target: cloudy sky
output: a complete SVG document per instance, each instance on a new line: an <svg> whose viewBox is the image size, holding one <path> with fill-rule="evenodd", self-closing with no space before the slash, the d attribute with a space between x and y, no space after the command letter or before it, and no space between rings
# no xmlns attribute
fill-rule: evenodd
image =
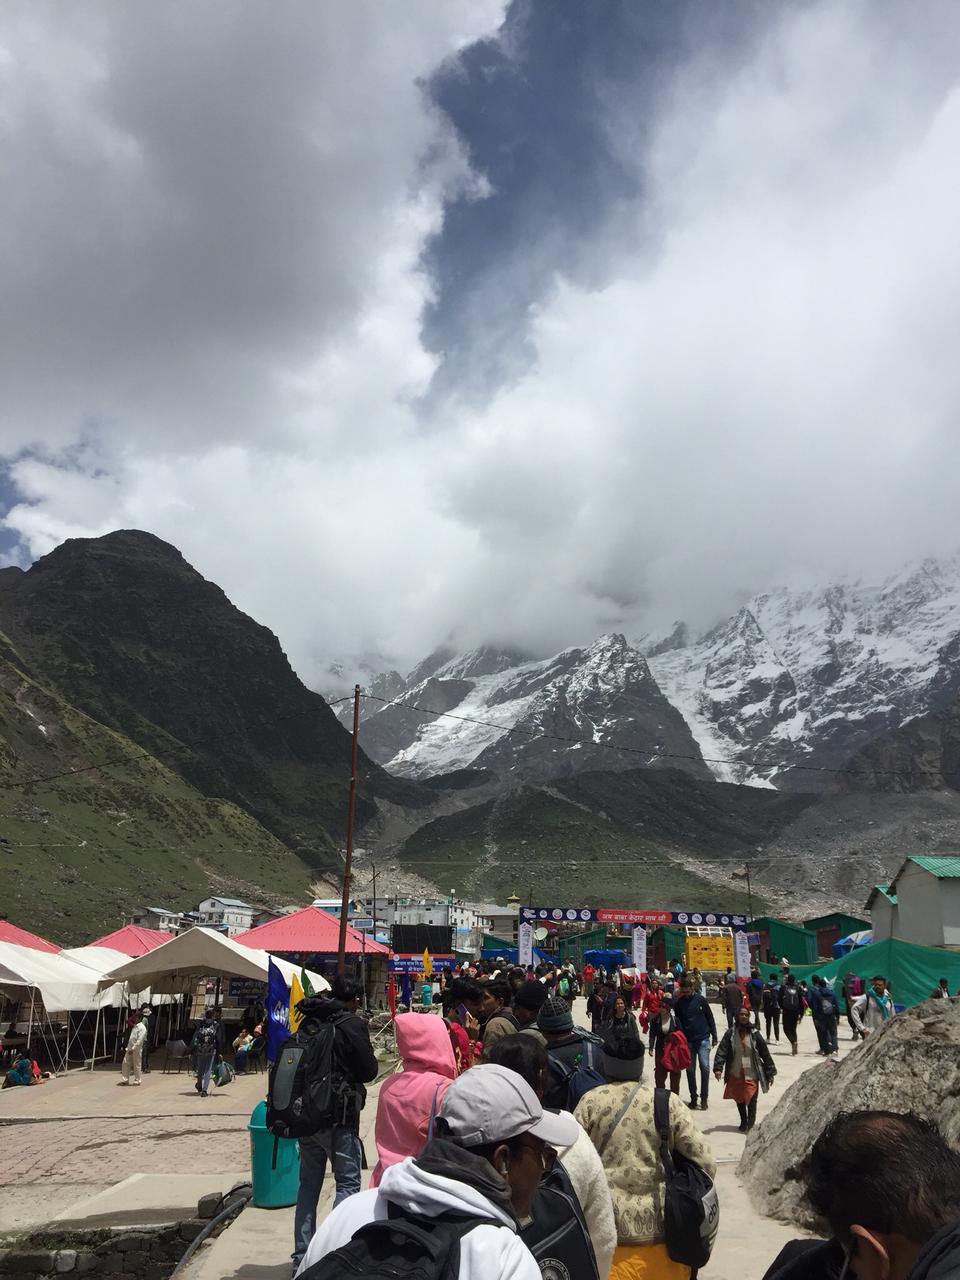
<svg viewBox="0 0 960 1280"><path fill-rule="evenodd" d="M758 588L850 570L881 576L910 557L960 547L960 6L949 0L905 8L891 0L710 4L703 0L408 0L403 4L172 0L152 6L12 0L0 12L0 375L0 550L24 565L69 537L140 526L172 541L242 607L276 630L301 673L316 682L328 661L387 660L405 669L440 641L497 640L544 652L615 627L634 633L684 617L706 625Z"/></svg>

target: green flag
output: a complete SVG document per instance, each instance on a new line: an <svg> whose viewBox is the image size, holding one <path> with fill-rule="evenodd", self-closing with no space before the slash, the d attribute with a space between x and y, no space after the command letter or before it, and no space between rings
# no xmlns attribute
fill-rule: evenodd
<svg viewBox="0 0 960 1280"><path fill-rule="evenodd" d="M307 997L312 997L316 995L305 969L301 969L301 984L304 996Z"/></svg>

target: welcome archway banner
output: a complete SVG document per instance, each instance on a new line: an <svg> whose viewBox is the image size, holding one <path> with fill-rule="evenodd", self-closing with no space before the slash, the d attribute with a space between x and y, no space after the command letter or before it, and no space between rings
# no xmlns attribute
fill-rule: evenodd
<svg viewBox="0 0 960 1280"><path fill-rule="evenodd" d="M705 911L670 911L651 909L625 909L615 908L526 906L519 909L519 921L537 924L588 923L640 925L652 926L671 925L714 926L718 927L743 928L747 925L747 917L726 912Z"/></svg>

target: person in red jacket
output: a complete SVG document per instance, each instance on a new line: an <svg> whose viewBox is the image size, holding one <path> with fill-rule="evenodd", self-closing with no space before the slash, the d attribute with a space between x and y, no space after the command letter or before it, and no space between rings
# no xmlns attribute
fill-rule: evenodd
<svg viewBox="0 0 960 1280"><path fill-rule="evenodd" d="M649 1030L649 1048L652 1053L654 1046L653 1025L662 1008L663 996L662 988L658 979L652 978L649 984L642 1003L640 1020L642 1028L645 1032Z"/></svg>

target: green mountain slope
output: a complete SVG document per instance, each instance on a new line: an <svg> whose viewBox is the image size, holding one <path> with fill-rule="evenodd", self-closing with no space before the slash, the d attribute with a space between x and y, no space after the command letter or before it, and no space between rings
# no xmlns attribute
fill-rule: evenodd
<svg viewBox="0 0 960 1280"><path fill-rule="evenodd" d="M320 873L337 871L344 830L350 769L350 736L321 697L306 688L293 671L275 635L233 606L222 590L195 571L174 547L145 532L120 531L95 539L70 539L24 573L9 569L0 576L0 624L33 675L71 705L150 752L200 794L238 806ZM363 757L358 808L359 825L375 814L377 795L406 804L429 803L430 794L391 777Z"/></svg>
<svg viewBox="0 0 960 1280"><path fill-rule="evenodd" d="M312 870L251 816L229 801L208 797L120 733L94 721L30 674L22 655L0 633L0 905L11 920L67 944L79 944L119 924L124 913L136 906L157 903L185 907L217 889L265 903L303 899L314 876ZM70 774L94 761L116 761L103 768ZM29 786L22 781L53 774L67 775Z"/></svg>
<svg viewBox="0 0 960 1280"><path fill-rule="evenodd" d="M542 787L521 786L505 795L427 823L406 840L399 854L405 867L466 894L500 901L513 891L525 900L604 905L632 904L671 908L747 910L747 897L742 881L734 881L719 866L716 876L701 869L713 859L723 864L752 855L757 845L769 841L816 798L700 781L675 771L589 772ZM700 871L689 870L685 861L699 863ZM755 893L754 910L764 905Z"/></svg>

